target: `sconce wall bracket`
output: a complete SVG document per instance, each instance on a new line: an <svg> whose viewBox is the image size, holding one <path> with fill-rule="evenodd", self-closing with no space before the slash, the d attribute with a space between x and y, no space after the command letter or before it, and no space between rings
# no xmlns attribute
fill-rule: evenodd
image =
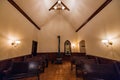
<svg viewBox="0 0 120 80"><path fill-rule="evenodd" d="M113 42L110 40L102 40L103 43L108 47L113 45Z"/></svg>
<svg viewBox="0 0 120 80"><path fill-rule="evenodd" d="M11 40L11 45L15 47L18 46L21 42L22 41L16 40Z"/></svg>

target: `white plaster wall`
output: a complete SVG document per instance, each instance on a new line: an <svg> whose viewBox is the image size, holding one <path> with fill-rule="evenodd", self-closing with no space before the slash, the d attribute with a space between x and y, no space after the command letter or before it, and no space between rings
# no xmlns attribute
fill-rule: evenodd
<svg viewBox="0 0 120 80"><path fill-rule="evenodd" d="M65 51L64 50L64 43L66 40L70 40L71 43L75 43L76 45L77 46L73 49L72 47L72 52L79 52L79 47L78 49L79 41L81 40L85 40L86 42L86 49L87 53L92 55L99 56L107 58L115 59L116 60L120 60L120 15L120 0L112 0L112 2L106 7L96 16L88 23L86 24L84 28L83 28L77 33L74 31L76 30L64 16L62 16L62 13L56 13L51 19L47 21L44 25L42 23L42 27L40 31L38 30L20 13L6 0L0 0L0 60L15 57L26 55L31 53L32 41L33 40L39 41L38 42L38 52L57 52L58 50L58 40L57 36L60 35L61 37L61 45L60 43L61 48L61 52ZM10 40L12 36L13 39L13 37L21 41L21 43L20 45L16 47L12 47L8 42L9 38ZM102 39L108 39L106 38L111 38L112 41L113 39L113 43L112 47L107 47L103 44L101 42Z"/></svg>
<svg viewBox="0 0 120 80"><path fill-rule="evenodd" d="M58 50L58 40L57 36L60 35L61 37L61 45L60 43L61 48L61 52L65 51L64 50L64 44L65 40L70 40L72 44L73 43L76 43L77 39L77 32L76 34L75 30L64 17L60 14L59 13L55 15L52 19L42 26L42 29L40 31L36 29L34 25L33 25L17 10L6 0L1 0L0 5L0 60L16 57L25 55L30 54L31 54L32 42L32 40L34 40L38 41L38 52L57 52ZM21 44L16 47L10 46L12 45L8 42L12 39L20 40L21 42ZM71 50L73 51L71 52L76 52L77 50L77 48L75 48Z"/></svg>
<svg viewBox="0 0 120 80"><path fill-rule="evenodd" d="M6 0L0 0L0 60L16 57L26 55L31 53L32 41L33 40L37 40L38 38L37 31L38 33L38 30L19 12ZM21 44L16 47L11 46L11 43L10 45L9 40L10 40L13 39L20 40L21 42Z"/></svg>
<svg viewBox="0 0 120 80"><path fill-rule="evenodd" d="M63 14L57 14L57 12L55 16L51 18L51 20L46 23L47 24L43 26L39 33L39 48L38 48L39 50L37 51L42 52L57 52L58 50L58 40L57 36L60 35L60 42L61 52L64 52L64 43L66 40L70 40L71 43L76 43L77 41L77 32L76 34L75 30L69 23L62 15ZM75 48L73 49L72 47L72 52L76 52L77 50L77 48Z"/></svg>
<svg viewBox="0 0 120 80"><path fill-rule="evenodd" d="M120 0L112 0L112 2L106 7L96 16L88 23L78 32L78 37L79 41L81 40L85 40L86 42L86 49L87 53L92 55L99 56L107 58L115 59L116 60L120 60ZM107 47L102 43L101 42L102 39L109 39L113 41L113 45L108 47Z"/></svg>

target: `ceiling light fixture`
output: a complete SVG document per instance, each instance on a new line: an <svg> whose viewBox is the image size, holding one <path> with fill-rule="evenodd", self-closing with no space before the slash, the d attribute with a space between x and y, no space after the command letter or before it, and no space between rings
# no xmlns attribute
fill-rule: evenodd
<svg viewBox="0 0 120 80"><path fill-rule="evenodd" d="M58 0L49 10L49 11L52 10L66 10L70 11L70 10L62 1Z"/></svg>

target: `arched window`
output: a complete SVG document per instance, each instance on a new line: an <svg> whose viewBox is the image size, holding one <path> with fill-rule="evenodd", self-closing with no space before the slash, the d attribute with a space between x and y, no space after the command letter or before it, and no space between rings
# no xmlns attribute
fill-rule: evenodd
<svg viewBox="0 0 120 80"><path fill-rule="evenodd" d="M68 40L67 39L64 43L64 51L65 55L71 55L71 42Z"/></svg>

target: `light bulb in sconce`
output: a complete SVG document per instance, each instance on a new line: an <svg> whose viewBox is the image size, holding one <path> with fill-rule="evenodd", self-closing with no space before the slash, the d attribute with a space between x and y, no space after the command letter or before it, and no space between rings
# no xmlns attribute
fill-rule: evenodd
<svg viewBox="0 0 120 80"><path fill-rule="evenodd" d="M106 40L108 39L100 41L103 43L108 47L114 43L110 40Z"/></svg>
<svg viewBox="0 0 120 80"><path fill-rule="evenodd" d="M73 42L72 45L73 50L76 46Z"/></svg>
<svg viewBox="0 0 120 80"><path fill-rule="evenodd" d="M10 44L15 47L19 45L21 42L22 41L16 40L10 40Z"/></svg>

